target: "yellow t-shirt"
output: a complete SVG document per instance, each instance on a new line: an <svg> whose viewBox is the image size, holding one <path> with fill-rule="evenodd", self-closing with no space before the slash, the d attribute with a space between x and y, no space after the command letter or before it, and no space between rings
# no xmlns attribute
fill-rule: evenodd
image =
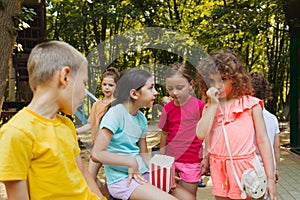
<svg viewBox="0 0 300 200"><path fill-rule="evenodd" d="M0 181L17 180L27 180L29 192L31 200L53 199L58 200L88 200L99 199L96 195L91 192L81 172L76 163L75 158L80 154L80 150L78 146L75 128L71 120L58 114L56 119L49 119L39 115L25 107L24 109L19 112L6 124L0 130Z"/></svg>

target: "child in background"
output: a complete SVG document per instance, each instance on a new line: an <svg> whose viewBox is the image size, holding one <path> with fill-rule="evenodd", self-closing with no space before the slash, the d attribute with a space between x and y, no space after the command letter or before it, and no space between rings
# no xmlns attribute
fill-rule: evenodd
<svg viewBox="0 0 300 200"><path fill-rule="evenodd" d="M10 121L1 128L0 135L0 181L4 182L7 191L8 199L18 199L27 200L32 199L47 200L52 199L59 200L63 200L86 199L84 200L100 199L103 197L94 180L84 166L80 154L80 149L77 142L76 130L72 122L69 118L56 114L60 111L68 115L72 115L81 104L86 95L85 89L85 85L88 79L87 70L87 61L82 54L66 43L57 41L51 41L39 44L32 49L28 61L28 69L30 86L33 92L33 98L28 106L19 111Z"/></svg>
<svg viewBox="0 0 300 200"><path fill-rule="evenodd" d="M118 79L119 79L120 75L119 71L116 68L112 67L108 67L103 73L101 77L101 90L103 93L104 97L98 101L97 101L93 104L92 109L90 115L88 119L88 123L83 126L76 129L76 133L81 133L91 131L92 143L94 144L98 132L100 121L103 115L106 111L107 107L114 99L114 93Z"/></svg>
<svg viewBox="0 0 300 200"><path fill-rule="evenodd" d="M212 180L212 191L217 199L241 199L242 192L239 187L234 176L224 138L222 127L224 125L227 133L233 161L235 167L239 178L241 178L243 172L248 169L253 167L253 161L255 158L255 151L254 138L256 133L256 139L262 158L267 178L267 189L264 198L269 194L271 200L277 200L277 193L274 178L273 162L271 148L266 131L262 113L263 105L263 101L257 98L251 96L253 89L251 85L251 80L242 62L233 51L227 49L223 49L211 53L209 58L202 60L198 67L200 74L200 85L201 91L207 95L208 102L204 109L202 117L199 121L197 127L197 136L201 139L206 139L206 145L209 152L210 172Z"/></svg>
<svg viewBox="0 0 300 200"><path fill-rule="evenodd" d="M272 152L274 160L275 178L275 183L278 183L280 179L279 173L280 155L280 139L279 135L280 131L279 128L278 121L275 115L274 115L264 108L263 111L263 115L265 122L267 131L272 148ZM251 75L252 85L255 91L255 92L254 96L262 100L271 99L272 97L271 87L268 81L260 74L256 72L254 72L249 75ZM260 161L262 162L260 154L260 153L257 148L256 151Z"/></svg>
<svg viewBox="0 0 300 200"><path fill-rule="evenodd" d="M146 140L147 124L146 118L139 109L145 107L152 107L157 93L154 86L154 78L149 72L138 69L131 69L123 74L117 84L116 93L116 100L112 102L112 106L103 117L100 124L100 131L96 139L92 152L92 159L96 162L103 163L107 180L108 189L110 193L114 198L123 199L139 200L146 199L152 200L157 198L162 199L176 199L171 195L163 191L148 183L149 176L148 169L148 164L151 157L148 152ZM180 199L191 199L188 192L184 192L179 186L175 189L171 189L171 193L178 195Z"/></svg>
<svg viewBox="0 0 300 200"><path fill-rule="evenodd" d="M181 185L196 197L199 179L201 181L201 175L200 164L202 160L202 140L197 139L196 130L197 124L202 115L204 104L201 100L191 96L189 92L193 90L193 86L194 82L186 64L177 63L170 66L166 72L165 77L165 82L169 95L173 100L164 106L158 125L161 130L160 149L160 154L163 154L175 157L175 169L181 180Z"/></svg>

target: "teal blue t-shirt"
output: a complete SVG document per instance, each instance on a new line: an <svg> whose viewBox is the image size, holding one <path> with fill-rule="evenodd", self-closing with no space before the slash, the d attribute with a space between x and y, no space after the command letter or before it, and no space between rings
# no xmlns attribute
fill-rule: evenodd
<svg viewBox="0 0 300 200"><path fill-rule="evenodd" d="M103 117L100 124L100 129L105 128L109 129L113 134L112 138L107 148L107 151L121 155L123 155L135 157L138 163L141 175L149 170L143 161L140 155L140 149L137 143L142 135L146 134L147 130L147 119L140 110L135 117L128 112L123 104L118 104L118 105L111 107L108 111ZM119 181L127 177L128 177L128 166L112 166L104 165L105 175L106 173L107 184L111 184Z"/></svg>

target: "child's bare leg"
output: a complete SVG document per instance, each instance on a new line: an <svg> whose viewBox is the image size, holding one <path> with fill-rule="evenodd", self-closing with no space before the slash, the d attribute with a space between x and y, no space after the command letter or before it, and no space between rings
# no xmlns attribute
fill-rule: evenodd
<svg viewBox="0 0 300 200"><path fill-rule="evenodd" d="M89 161L88 170L92 176L95 180L100 190L105 197L109 198L110 196L110 194L107 187L106 183L101 182L97 177L99 172L100 167L101 169L102 164L95 162L90 159Z"/></svg>
<svg viewBox="0 0 300 200"><path fill-rule="evenodd" d="M176 184L176 188L172 189L171 188L170 194L171 194L175 197L179 199L190 200L196 200L196 196L192 194L192 193L188 191L178 184Z"/></svg>
<svg viewBox="0 0 300 200"><path fill-rule="evenodd" d="M93 161L91 158L89 161L88 170L95 180L97 179L97 177L99 170L101 166L101 164Z"/></svg>
<svg viewBox="0 0 300 200"><path fill-rule="evenodd" d="M105 197L108 198L110 197L110 194L107 187L106 183L101 181L98 179L97 178L96 182L100 190Z"/></svg>
<svg viewBox="0 0 300 200"><path fill-rule="evenodd" d="M169 194L148 183L145 184L141 185L140 185L137 187L131 195L129 199L132 200L142 200L140 199L147 200L151 200L159 198L159 199L170 200L174 200L178 199Z"/></svg>
<svg viewBox="0 0 300 200"><path fill-rule="evenodd" d="M198 187L198 182L194 183L190 183L183 181L181 182L181 186L187 190L195 196L196 196Z"/></svg>

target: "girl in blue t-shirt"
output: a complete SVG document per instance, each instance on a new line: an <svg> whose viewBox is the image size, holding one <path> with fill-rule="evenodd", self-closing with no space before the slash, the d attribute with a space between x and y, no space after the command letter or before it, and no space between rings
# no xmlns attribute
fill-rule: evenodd
<svg viewBox="0 0 300 200"><path fill-rule="evenodd" d="M100 124L100 130L95 142L92 152L92 157L93 161L99 162L103 163L107 181L108 188L110 193L114 198L123 199L155 199L158 197L161 199L176 199L176 198L148 183L149 177L148 168L148 164L151 157L148 152L146 140L147 124L146 118L139 109L145 107L151 107L157 95L154 85L154 78L149 72L139 69L131 69L123 74L117 84L116 93L116 99L112 104L112 106L103 117ZM192 195L181 187L179 185L176 189L172 189L170 193L180 199L193 199Z"/></svg>

